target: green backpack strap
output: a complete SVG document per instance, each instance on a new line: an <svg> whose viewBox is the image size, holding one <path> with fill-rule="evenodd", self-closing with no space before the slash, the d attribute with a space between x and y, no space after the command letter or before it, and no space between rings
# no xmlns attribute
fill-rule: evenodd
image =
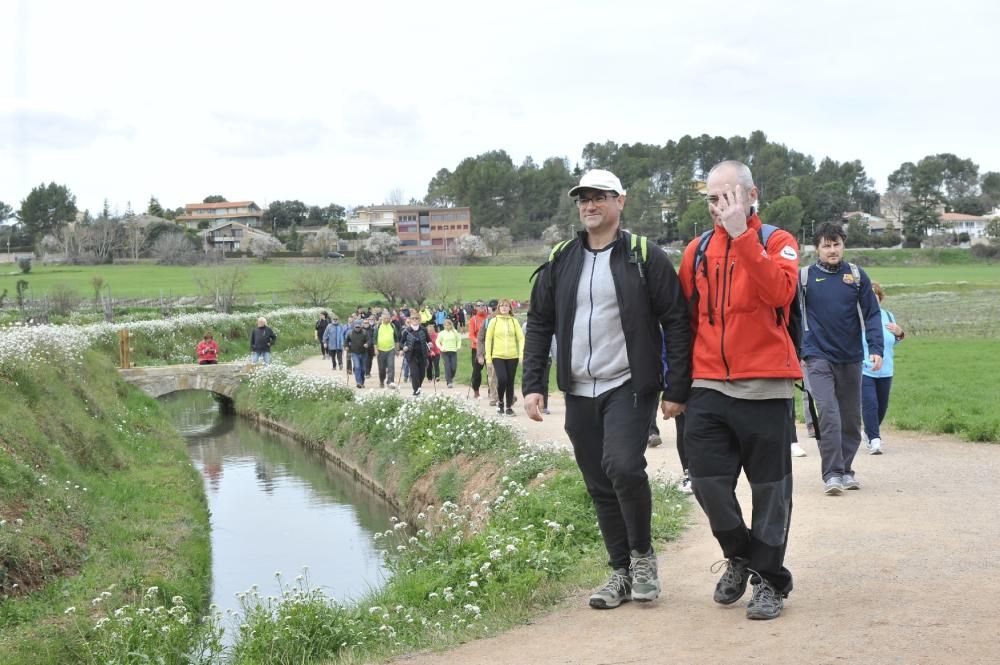
<svg viewBox="0 0 1000 665"><path fill-rule="evenodd" d="M558 243L554 246L550 252L548 259L551 262L557 255L571 240L565 240Z"/></svg>
<svg viewBox="0 0 1000 665"><path fill-rule="evenodd" d="M630 252L635 255L637 246L638 244L642 262L645 263L648 261L648 239L644 236L634 234L630 234Z"/></svg>

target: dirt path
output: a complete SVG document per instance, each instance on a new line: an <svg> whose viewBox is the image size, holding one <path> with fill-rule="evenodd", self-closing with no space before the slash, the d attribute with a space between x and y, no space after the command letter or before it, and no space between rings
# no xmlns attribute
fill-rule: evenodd
<svg viewBox="0 0 1000 665"><path fill-rule="evenodd" d="M745 600L726 608L711 601L716 577L708 567L721 556L700 507L693 505L691 526L678 541L657 546L663 594L654 604L627 604L613 611L593 611L586 606L587 589L567 599L530 624L441 653L414 654L396 661L413 665L445 663L515 665L662 663L883 664L1000 663L1000 518L1000 445L965 443L952 438L887 430L884 455L872 457L861 451L855 465L862 490L830 498L822 493L816 444L799 432L809 457L794 459L795 480L794 505L786 564L795 577L795 587L778 621L751 622L744 618ZM551 400L552 415L542 424L530 422L516 404L517 417L510 420L532 440L566 442L561 398ZM663 445L648 452L649 469L680 473L671 425L661 426ZM303 362L298 369L331 375L327 362L318 358ZM744 479L737 489L749 519L750 500ZM465 386L443 389L437 390L465 397ZM483 414L491 412L483 399Z"/></svg>

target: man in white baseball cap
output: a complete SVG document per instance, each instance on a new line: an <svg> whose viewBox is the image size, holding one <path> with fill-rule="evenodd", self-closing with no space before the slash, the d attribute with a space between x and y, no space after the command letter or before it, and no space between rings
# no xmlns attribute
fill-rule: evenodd
<svg viewBox="0 0 1000 665"><path fill-rule="evenodd" d="M625 190L617 176L605 170L590 170L568 194L576 200L583 231L558 247L539 272L533 287L524 344L523 405L531 420L542 421L544 380L553 335L556 339L558 387L566 394L565 429L573 445L575 457L595 507L611 570L607 583L588 598L594 609L613 609L628 601L652 601L660 595L660 584L651 535L652 502L645 457L648 429L658 402L666 419L682 414L690 387L690 329L686 304L677 275L667 255L652 243L640 260L635 250L637 239L620 228L620 216L625 204ZM666 378L660 360L665 338L667 362Z"/></svg>
<svg viewBox="0 0 1000 665"><path fill-rule="evenodd" d="M574 197L582 190L587 189L591 189L603 191L609 191L624 196L626 192L617 176L608 171L599 169L594 169L585 173L582 177L578 185L569 190L569 196Z"/></svg>

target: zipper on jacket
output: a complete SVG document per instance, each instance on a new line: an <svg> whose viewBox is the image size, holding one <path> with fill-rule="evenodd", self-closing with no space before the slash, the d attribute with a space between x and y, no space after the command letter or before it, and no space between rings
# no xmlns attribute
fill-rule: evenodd
<svg viewBox="0 0 1000 665"><path fill-rule="evenodd" d="M729 281L730 285L727 302L727 307L731 307L731 301L732 289L733 273L736 261L734 261L730 264L729 273Z"/></svg>
<svg viewBox="0 0 1000 665"><path fill-rule="evenodd" d="M720 354L726 370L726 376L725 380L729 382L730 376L730 368L726 359L725 348L726 321L725 316L725 308L720 309L720 318L722 328L720 338ZM731 287L726 278L726 274L724 270L723 275L723 281L721 289L723 304L726 300L726 289ZM724 260L724 263L728 263L728 259L731 243L731 237L727 237L727 242Z"/></svg>

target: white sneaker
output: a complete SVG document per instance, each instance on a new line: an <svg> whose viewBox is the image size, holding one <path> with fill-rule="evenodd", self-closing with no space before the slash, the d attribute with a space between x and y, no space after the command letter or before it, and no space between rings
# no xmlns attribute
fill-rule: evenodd
<svg viewBox="0 0 1000 665"><path fill-rule="evenodd" d="M693 494L693 490L689 476L684 476L681 483L679 484L679 488L682 493L690 495Z"/></svg>
<svg viewBox="0 0 1000 665"><path fill-rule="evenodd" d="M793 442L790 444L791 456L796 457L803 457L807 456L806 451L797 442Z"/></svg>
<svg viewBox="0 0 1000 665"><path fill-rule="evenodd" d="M867 445L868 450L871 455L882 455L882 443L880 438L877 437L870 440Z"/></svg>

